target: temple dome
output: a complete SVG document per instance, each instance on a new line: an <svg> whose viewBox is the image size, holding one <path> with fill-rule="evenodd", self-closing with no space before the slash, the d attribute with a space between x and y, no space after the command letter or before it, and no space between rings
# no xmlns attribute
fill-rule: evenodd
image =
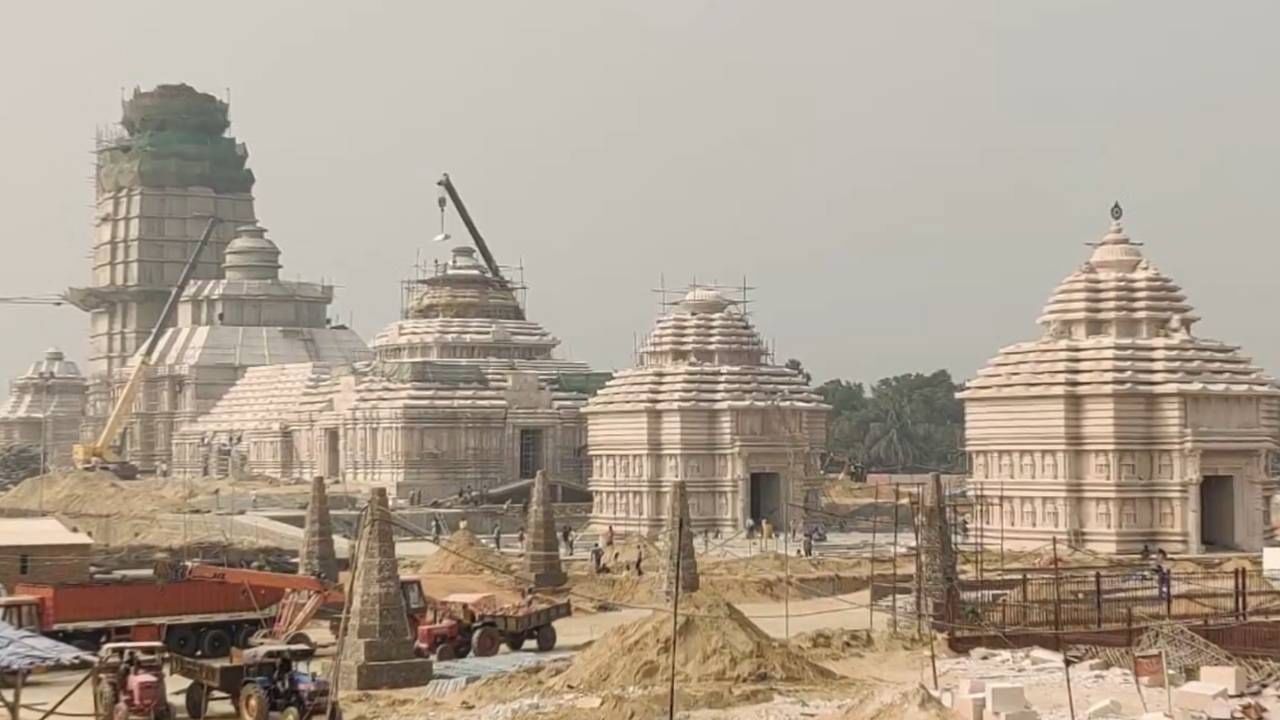
<svg viewBox="0 0 1280 720"><path fill-rule="evenodd" d="M280 249L266 237L266 229L256 225L240 226L236 237L226 246L223 266L226 278L230 280L271 280L278 279L280 264Z"/></svg>
<svg viewBox="0 0 1280 720"><path fill-rule="evenodd" d="M1171 392L1184 390L1277 392L1272 380L1233 346L1193 336L1191 327L1199 319L1178 285L1149 262L1120 226L1117 205L1110 230L1097 245L1088 262L1067 277L1053 291L1038 320L1044 331L1039 339L1003 348L967 385L961 396L972 397L999 392L1031 393L1102 392L1142 389Z"/></svg>

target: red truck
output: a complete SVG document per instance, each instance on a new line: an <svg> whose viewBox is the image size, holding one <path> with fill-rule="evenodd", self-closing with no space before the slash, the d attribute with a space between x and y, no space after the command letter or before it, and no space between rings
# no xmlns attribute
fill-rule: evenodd
<svg viewBox="0 0 1280 720"><path fill-rule="evenodd" d="M191 656L219 657L227 654L232 645L246 647L253 633L272 622L286 589L272 586L216 582L201 579L186 578L173 580L125 580L53 585L19 582L8 597L0 597L0 619L14 626L29 629L89 651L109 642L163 641L173 653Z"/></svg>

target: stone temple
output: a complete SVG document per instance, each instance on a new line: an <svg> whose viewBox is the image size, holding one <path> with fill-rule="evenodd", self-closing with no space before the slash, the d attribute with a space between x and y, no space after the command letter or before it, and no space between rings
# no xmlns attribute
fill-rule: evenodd
<svg viewBox="0 0 1280 720"><path fill-rule="evenodd" d="M820 480L818 456L825 443L829 409L796 370L769 364L767 347L743 311L716 289L695 286L661 317L639 351L639 367L620 371L586 406L593 528L658 534L667 522L668 494L674 480L684 480L693 531L719 530L729 534L742 529L749 518L759 524L767 517L780 530L786 521L801 519L804 509L816 501Z"/></svg>
<svg viewBox="0 0 1280 720"><path fill-rule="evenodd" d="M247 471L282 477L324 476L355 484L390 488L401 498L416 493L427 499L455 494L464 489L495 491L520 486L527 490L538 470L544 470L561 485L586 493L585 422L580 411L602 378L584 363L555 357L558 340L526 316L509 283L493 276L476 260L473 248L460 246L431 276L415 284L416 291L403 319L391 324L374 338L374 360L353 366L330 363L295 363L253 368L205 415L181 432L179 442L191 452L205 436L240 432ZM197 473L199 462L183 462L183 472Z"/></svg>
<svg viewBox="0 0 1280 720"><path fill-rule="evenodd" d="M970 533L982 532L989 541L1001 536L1009 547L1040 547L1055 537L1098 552L1136 552L1145 544L1175 552L1199 552L1208 548L1256 550L1272 535L1270 505L1276 484L1268 470L1268 458L1277 448L1280 389L1235 347L1194 335L1197 317L1179 287L1146 259L1121 226L1119 205L1113 208L1114 223L1083 266L1068 276L1053 293L1039 318L1040 337L1004 348L965 387L966 447L971 460L972 490L982 510Z"/></svg>
<svg viewBox="0 0 1280 720"><path fill-rule="evenodd" d="M66 360L61 350L49 348L42 359L32 364L25 373L11 382L9 398L0 409L0 444L22 444L44 449L47 466L52 467L67 467L71 465L71 447L79 441L81 424L85 413L86 379L82 376L76 363Z"/></svg>

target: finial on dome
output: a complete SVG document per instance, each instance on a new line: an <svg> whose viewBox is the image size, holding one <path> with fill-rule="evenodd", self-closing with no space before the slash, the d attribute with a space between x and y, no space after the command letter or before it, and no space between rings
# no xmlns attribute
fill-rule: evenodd
<svg viewBox="0 0 1280 720"><path fill-rule="evenodd" d="M1123 218L1123 208L1117 200L1110 209L1110 214L1113 221L1118 222Z"/></svg>

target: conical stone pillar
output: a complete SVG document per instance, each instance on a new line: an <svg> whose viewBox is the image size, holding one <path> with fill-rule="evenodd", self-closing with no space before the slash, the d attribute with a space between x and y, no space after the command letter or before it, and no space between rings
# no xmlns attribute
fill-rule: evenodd
<svg viewBox="0 0 1280 720"><path fill-rule="evenodd" d="M401 688L426 684L433 677L431 660L415 658L404 600L401 593L387 494L384 488L374 488L357 546L352 592L349 599L347 625L340 653L339 690L355 690Z"/></svg>
<svg viewBox="0 0 1280 720"><path fill-rule="evenodd" d="M561 566L558 541L552 505L550 484L544 470L538 470L534 478L527 519L527 533L523 567L525 575L535 587L558 587L566 584L567 578Z"/></svg>
<svg viewBox="0 0 1280 720"><path fill-rule="evenodd" d="M685 484L683 480L674 480L669 491L669 500L665 533L668 550L665 560L665 568L663 580L663 592L667 600L671 601L675 595L678 557L679 592L690 593L697 591L699 587L699 578Z"/></svg>
<svg viewBox="0 0 1280 720"><path fill-rule="evenodd" d="M299 574L321 578L327 581L336 583L338 579L338 565L335 551L331 519L323 477L316 476L313 481L311 496L305 520L303 542L299 564Z"/></svg>

